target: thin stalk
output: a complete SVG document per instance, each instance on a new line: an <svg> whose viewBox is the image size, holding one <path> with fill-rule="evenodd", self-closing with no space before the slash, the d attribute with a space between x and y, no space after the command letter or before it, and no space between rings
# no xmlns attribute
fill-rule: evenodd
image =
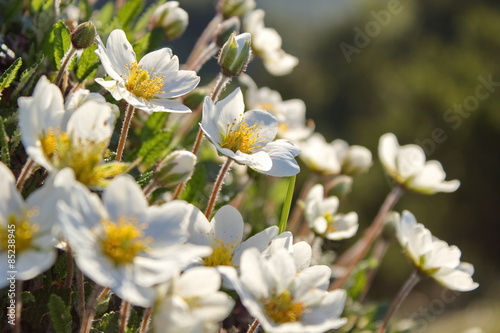
<svg viewBox="0 0 500 333"><path fill-rule="evenodd" d="M183 69L188 70L192 70L194 65L197 61L200 55L214 36L218 26L222 21L222 16L218 13L207 26L197 41L186 62Z"/></svg>
<svg viewBox="0 0 500 333"><path fill-rule="evenodd" d="M15 306L15 324L13 328L14 333L21 333L21 326L22 304L22 300L21 296L23 289L23 281L19 280L16 280L15 301L16 301Z"/></svg>
<svg viewBox="0 0 500 333"><path fill-rule="evenodd" d="M89 333L91 329L92 325L92 323L95 313L95 309L97 305L97 303L98 295L102 295L102 292L105 288L96 284L95 284L92 291L91 295L89 297L85 311L85 316L82 322L80 329L80 333Z"/></svg>
<svg viewBox="0 0 500 333"><path fill-rule="evenodd" d="M64 288L70 288L73 280L74 272L74 259L71 248L68 247L66 252L67 268L67 275L64 284Z"/></svg>
<svg viewBox="0 0 500 333"><path fill-rule="evenodd" d="M153 178L146 186L143 190L145 197L147 197L152 194L153 190L154 192L158 187L157 183Z"/></svg>
<svg viewBox="0 0 500 333"><path fill-rule="evenodd" d="M365 299L370 289L376 274L385 255L388 249L391 242L384 237L378 239L373 248L372 255L372 259L376 260L376 267L370 268L367 273L366 282L361 293L359 298L360 302L364 302Z"/></svg>
<svg viewBox="0 0 500 333"><path fill-rule="evenodd" d="M215 42L213 42L208 45L194 61L190 66L192 67L188 69L194 70L192 71L198 72L206 62L212 58L218 52L219 48Z"/></svg>
<svg viewBox="0 0 500 333"><path fill-rule="evenodd" d="M370 227L365 234L362 240L362 246L359 246L359 250L349 264L345 271L344 275L333 282L330 287L330 290L337 289L343 286L356 266L363 258L366 254L375 240L379 235L382 230L385 218L387 214L395 205L403 193L403 188L399 186L395 186L387 196L384 202L380 208ZM356 243L354 246L357 247Z"/></svg>
<svg viewBox="0 0 500 333"><path fill-rule="evenodd" d="M16 182L17 189L21 192L23 188L26 181L31 175L35 167L35 163L33 159L29 157L28 158L22 169L20 174Z"/></svg>
<svg viewBox="0 0 500 333"><path fill-rule="evenodd" d="M286 231L287 227L287 223L290 211L291 203L293 196L296 178L296 175L289 177L289 182L286 197L284 202L280 220L279 227L279 233L282 233Z"/></svg>
<svg viewBox="0 0 500 333"><path fill-rule="evenodd" d="M70 48L67 52L62 61L61 68L60 68L55 81L56 85L61 88L61 85L64 74L66 71L68 65L71 60L76 53L77 49L75 49L70 43Z"/></svg>
<svg viewBox="0 0 500 333"><path fill-rule="evenodd" d="M255 319L248 329L247 332L248 333L254 333L256 331L260 324L258 320L256 319Z"/></svg>
<svg viewBox="0 0 500 333"><path fill-rule="evenodd" d="M128 324L131 309L131 305L128 301L122 300L122 303L120 309L120 320L119 333L124 333Z"/></svg>
<svg viewBox="0 0 500 333"><path fill-rule="evenodd" d="M210 97L214 102L218 101L219 98L226 85L230 82L232 78L223 74L224 73L220 72L217 77L217 80Z"/></svg>
<svg viewBox="0 0 500 333"><path fill-rule="evenodd" d="M142 320L140 328L139 333L145 333L147 332L150 321L150 320L152 313L152 309L153 308L149 307L144 310L144 311Z"/></svg>
<svg viewBox="0 0 500 333"><path fill-rule="evenodd" d="M377 331L377 333L382 333L386 332L388 324L392 316L395 312L400 306L409 293L420 280L420 277L416 269L415 269L410 276L398 293L396 297L393 301L389 310L386 315L382 324Z"/></svg>
<svg viewBox="0 0 500 333"><path fill-rule="evenodd" d="M76 275L77 285L77 289L78 297L79 301L78 310L79 313L81 318L85 318L86 314L85 313L86 310L85 305L85 296L84 281L84 277L82 272L78 269L77 270Z"/></svg>
<svg viewBox="0 0 500 333"><path fill-rule="evenodd" d="M310 178L308 178L306 182L303 186L300 193L293 210L290 218L288 222L288 230L294 233L298 230L300 220L302 216L303 210L302 206L299 203L304 201L307 195L317 179L317 177L314 173Z"/></svg>
<svg viewBox="0 0 500 333"><path fill-rule="evenodd" d="M215 205L216 199L221 189L223 181L229 169L232 162L232 159L228 158L226 158L226 160L222 166L215 182L213 188L207 207L205 212L205 216L209 219Z"/></svg>
<svg viewBox="0 0 500 333"><path fill-rule="evenodd" d="M123 121L121 132L117 149L116 156L116 161L121 161L125 144L132 119L134 114L135 108L130 104L129 104L126 109L125 113L125 117Z"/></svg>

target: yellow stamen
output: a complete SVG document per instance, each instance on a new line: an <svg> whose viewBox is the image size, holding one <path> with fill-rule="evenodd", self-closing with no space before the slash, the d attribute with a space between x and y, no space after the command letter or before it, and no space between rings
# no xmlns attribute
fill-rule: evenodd
<svg viewBox="0 0 500 333"><path fill-rule="evenodd" d="M325 212L324 215L323 215L327 222L327 228L326 233L332 233L336 231L338 231L337 230L334 225L334 217L332 213L330 212Z"/></svg>
<svg viewBox="0 0 500 333"><path fill-rule="evenodd" d="M61 132L59 128L55 129L49 128L40 139L41 147L43 152L47 159L52 160L58 156L61 150L66 150L70 143L67 133Z"/></svg>
<svg viewBox="0 0 500 333"><path fill-rule="evenodd" d="M148 237L144 237L144 233L141 228L134 219L122 216L115 222L104 219L100 222L104 230L102 237L100 241L103 253L117 265L131 263L138 254L148 249L148 245L152 240Z"/></svg>
<svg viewBox="0 0 500 333"><path fill-rule="evenodd" d="M39 226L35 224L29 223L32 217L38 214L38 210L37 208L24 212L20 217L10 213L7 219L7 227L0 227L0 247L5 251L9 249L9 244L13 244L17 253L21 252L32 247L33 240L36 234L39 230ZM14 236L9 238L9 234L13 234Z"/></svg>
<svg viewBox="0 0 500 333"><path fill-rule="evenodd" d="M291 294L289 290L285 290L282 294L278 295L274 295L269 298L265 299L260 299L263 305L267 315L276 323L296 322L300 320L305 310L305 306L299 302L294 302L294 298Z"/></svg>
<svg viewBox="0 0 500 333"><path fill-rule="evenodd" d="M141 66L137 62L126 64L126 68L129 70L128 77L125 84L126 89L136 96L141 97L146 99L150 99L163 92L162 88L164 84L164 76L157 76L156 73L152 73L152 78L149 72L141 68Z"/></svg>
<svg viewBox="0 0 500 333"><path fill-rule="evenodd" d="M262 126L257 124L250 126L244 121L243 117L240 122L235 118L233 123L227 125L227 127L225 135L222 135L222 141L220 145L222 148L226 148L232 150L233 152L240 151L244 153L251 153L255 149L262 147L262 144L266 142L263 136L258 133L258 130L262 129Z"/></svg>
<svg viewBox="0 0 500 333"><path fill-rule="evenodd" d="M218 245L214 247L212 254L204 259L204 265L209 267L213 267L221 265L229 266L233 266L232 264L232 260L234 252L235 245L229 243L224 240L214 239L214 241Z"/></svg>

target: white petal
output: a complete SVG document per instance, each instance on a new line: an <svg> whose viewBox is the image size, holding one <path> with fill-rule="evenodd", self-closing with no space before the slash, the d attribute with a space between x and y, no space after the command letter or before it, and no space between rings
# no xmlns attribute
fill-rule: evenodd
<svg viewBox="0 0 500 333"><path fill-rule="evenodd" d="M423 169L426 160L424 151L421 147L413 144L409 144L401 147L396 157L396 162L398 174L404 181L411 177L415 175Z"/></svg>
<svg viewBox="0 0 500 333"><path fill-rule="evenodd" d="M399 149L399 144L396 137L393 133L387 133L382 135L379 141L378 150L379 158L384 167L389 175L393 176L397 174L396 159Z"/></svg>
<svg viewBox="0 0 500 333"><path fill-rule="evenodd" d="M240 276L240 280L244 287L249 290L251 294L258 298L266 298L270 296L270 291L268 288L268 281L262 259L260 257L260 252L256 249L250 248L243 252L242 256L240 269L241 273Z"/></svg>
<svg viewBox="0 0 500 333"><path fill-rule="evenodd" d="M195 297L205 297L218 291L221 285L221 278L217 270L211 267L195 267L190 269L189 269L182 274L177 284L178 294L184 298Z"/></svg>
<svg viewBox="0 0 500 333"><path fill-rule="evenodd" d="M310 266L312 258L312 249L310 245L306 242L305 241L301 241L294 244L293 245L293 257L298 271L304 270Z"/></svg>
<svg viewBox="0 0 500 333"><path fill-rule="evenodd" d="M115 117L113 112L110 106L106 104L94 101L90 101L85 103L76 110L68 121L67 130L70 133L73 140L83 140L90 143L101 143L110 139L114 129Z"/></svg>
<svg viewBox="0 0 500 333"><path fill-rule="evenodd" d="M118 84L122 81L109 80L105 80L101 78L96 78L95 81L103 87L110 92L115 100L120 101L123 97L119 88L118 90Z"/></svg>
<svg viewBox="0 0 500 333"><path fill-rule="evenodd" d="M54 263L56 259L56 253L55 248L48 251L43 251L27 250L19 253L16 261L17 277L20 280L28 280L33 278L50 268Z"/></svg>
<svg viewBox="0 0 500 333"><path fill-rule="evenodd" d="M211 223L214 224L215 239L224 243L229 247L234 247L240 244L243 236L244 228L244 222L242 217L238 210L232 206L228 205L225 205L218 210L213 218Z"/></svg>
<svg viewBox="0 0 500 333"><path fill-rule="evenodd" d="M142 222L145 212L148 206L148 204L142 190L134 179L131 176L126 175L122 176L116 177L106 189L102 195L103 202L111 217L116 222L120 216L134 216L138 218L139 222Z"/></svg>
<svg viewBox="0 0 500 333"><path fill-rule="evenodd" d="M439 271L432 275L437 281L446 287L453 290L462 291L470 291L475 289L480 285L473 281L471 276L468 272L457 269L443 268L439 270Z"/></svg>
<svg viewBox="0 0 500 333"><path fill-rule="evenodd" d="M104 68L107 74L115 80L120 80L120 77L128 73L127 65L136 62L136 55L123 30L115 29L109 34L105 48L99 37L96 37L98 48L95 52L99 57Z"/></svg>
<svg viewBox="0 0 500 333"><path fill-rule="evenodd" d="M236 250L233 257L233 263L236 267L240 265L240 258L243 251L249 248L255 248L262 252L268 247L273 239L277 236L279 232L279 228L276 226L272 226L267 228L252 236L242 243Z"/></svg>
<svg viewBox="0 0 500 333"><path fill-rule="evenodd" d="M413 189L423 191L429 193L434 193L438 191L443 192L453 192L459 187L460 183L458 180L455 180L447 182L444 181L445 177L446 176L441 164L437 161L428 161L420 172L415 175L415 177L408 182L408 186Z"/></svg>
<svg viewBox="0 0 500 333"><path fill-rule="evenodd" d="M285 140L277 140L268 144L264 147L264 151L268 153L272 160L272 165L271 169L267 170L261 170L260 172L271 176L278 177L289 177L295 175L300 172L300 168L295 158L300 151L299 148L290 142Z"/></svg>
<svg viewBox="0 0 500 333"><path fill-rule="evenodd" d="M259 129L256 132L267 142L273 141L277 134L278 130L278 123L277 119L268 112L259 110L251 110L244 113L243 116L244 120L250 127L254 125Z"/></svg>
<svg viewBox="0 0 500 333"><path fill-rule="evenodd" d="M22 197L18 191L16 187L16 182L12 173L8 167L4 163L0 162L0 220L2 224L7 223L7 217L10 212L20 212L24 204Z"/></svg>
<svg viewBox="0 0 500 333"><path fill-rule="evenodd" d="M243 114L245 106L244 105L243 95L239 87L232 92L225 98L221 100L216 103L216 112L213 116L218 128L218 133L226 133L227 126L233 123L239 123Z"/></svg>

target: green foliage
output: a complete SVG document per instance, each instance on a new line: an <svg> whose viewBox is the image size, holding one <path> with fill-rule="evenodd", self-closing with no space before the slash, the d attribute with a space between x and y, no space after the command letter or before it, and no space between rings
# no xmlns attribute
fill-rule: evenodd
<svg viewBox="0 0 500 333"><path fill-rule="evenodd" d="M91 331L91 332L98 333L118 333L119 331L119 319L120 315L119 312L116 312L112 311L105 314L101 317L99 321Z"/></svg>
<svg viewBox="0 0 500 333"><path fill-rule="evenodd" d="M144 142L137 153L137 157L141 159L142 164L146 169L150 167L155 163L167 155L169 151L168 147L172 136L172 131L165 131L159 133L152 138Z"/></svg>
<svg viewBox="0 0 500 333"><path fill-rule="evenodd" d="M82 53L76 64L76 68L75 75L78 81L82 82L90 76L90 77L94 76L100 63L99 58L95 52L97 48L96 43L90 47L85 49Z"/></svg>
<svg viewBox="0 0 500 333"><path fill-rule="evenodd" d="M66 306L62 298L55 294L51 294L49 300L48 305L49 313L54 330L57 333L72 333L71 327L72 323L71 310L71 306Z"/></svg>
<svg viewBox="0 0 500 333"><path fill-rule="evenodd" d="M120 23L123 27L130 28L131 24L135 17L137 17L144 7L144 1L140 0L131 0L126 2L125 2L118 12L117 16Z"/></svg>
<svg viewBox="0 0 500 333"><path fill-rule="evenodd" d="M0 119L0 148L1 158L4 163L8 166L10 166L10 158L9 143L8 145L9 138L6 132L3 118L1 116Z"/></svg>
<svg viewBox="0 0 500 333"><path fill-rule="evenodd" d="M61 67L62 60L67 53L71 45L71 41L70 32L68 28L62 20L60 20L54 24L49 34L48 39L45 46L45 51L44 53L47 58L54 60L56 69L60 69Z"/></svg>
<svg viewBox="0 0 500 333"><path fill-rule="evenodd" d="M21 58L17 58L12 64L0 77L0 93L5 89L9 87L15 78L22 64L22 60Z"/></svg>
<svg viewBox="0 0 500 333"><path fill-rule="evenodd" d="M39 66L42 62L44 60L44 56L43 55L39 57L37 61L30 66L21 73L20 80L19 84L13 94L14 96L18 96L22 90L24 91L28 91L32 88L31 87L35 81L35 74Z"/></svg>
<svg viewBox="0 0 500 333"><path fill-rule="evenodd" d="M191 178L186 185L186 186L179 198L179 199L188 201L189 202L197 202L202 198L207 181L206 169L204 163L198 163L195 168L195 170Z"/></svg>

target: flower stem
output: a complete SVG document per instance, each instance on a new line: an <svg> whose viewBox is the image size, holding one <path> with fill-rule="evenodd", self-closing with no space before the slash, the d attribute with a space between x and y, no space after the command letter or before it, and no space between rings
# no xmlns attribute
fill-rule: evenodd
<svg viewBox="0 0 500 333"><path fill-rule="evenodd" d="M117 149L115 161L121 161L125 144L132 119L134 114L135 108L130 104L129 104L125 112L125 117L123 121L121 132Z"/></svg>
<svg viewBox="0 0 500 333"><path fill-rule="evenodd" d="M145 197L147 197L153 193L158 187L157 183L153 178L145 187L143 190Z"/></svg>
<svg viewBox="0 0 500 333"><path fill-rule="evenodd" d="M233 159L227 158L223 165L222 166L215 182L214 185L209 201L207 208L205 212L205 216L209 219L215 205L216 199L219 193L222 186L223 181L229 169Z"/></svg>
<svg viewBox="0 0 500 333"><path fill-rule="evenodd" d="M366 282L363 288L363 290L359 297L359 302L364 302L365 299L371 286L380 265L392 241L387 240L387 239L383 237L378 239L374 245L372 253L372 257L376 262L376 267L370 268L367 273Z"/></svg>
<svg viewBox="0 0 500 333"><path fill-rule="evenodd" d="M140 328L139 333L146 333L148 329L149 324L152 312L152 308L150 307L149 307L144 310L144 311L142 320Z"/></svg>
<svg viewBox="0 0 500 333"><path fill-rule="evenodd" d="M226 85L230 82L232 78L229 76L224 75L221 71L217 77L217 79L214 87L210 96L210 97L214 102L218 101L219 98Z"/></svg>
<svg viewBox="0 0 500 333"><path fill-rule="evenodd" d="M288 230L294 233L298 230L300 220L302 216L303 209L301 205L296 203L303 202L305 198L316 181L317 177L314 173L306 182L302 187L302 188L293 210L292 211L290 219L288 225Z"/></svg>
<svg viewBox="0 0 500 333"><path fill-rule="evenodd" d="M97 305L97 301L98 297L104 289L105 288L96 284L95 284L92 291L91 295L90 295L84 313L85 311L85 316L83 319L80 329L80 333L89 333L91 329L92 325L92 323L95 313L95 309Z"/></svg>
<svg viewBox="0 0 500 333"><path fill-rule="evenodd" d="M78 311L82 319L86 317L86 315L85 298L84 279L83 273L78 269L77 270L76 274L77 286L77 291L78 295L79 303Z"/></svg>
<svg viewBox="0 0 500 333"><path fill-rule="evenodd" d="M64 288L70 288L73 281L74 269L74 260L71 248L68 247L66 251L67 271L66 278L64 284Z"/></svg>
<svg viewBox="0 0 500 333"><path fill-rule="evenodd" d="M398 293L396 297L393 301L390 308L387 313L382 324L377 331L377 333L382 333L386 332L387 326L391 318L394 313L400 306L409 293L413 288L420 280L420 277L416 269L415 269L410 276Z"/></svg>
<svg viewBox="0 0 500 333"><path fill-rule="evenodd" d="M193 65L197 63L198 59L203 52L207 45L213 37L219 24L220 24L222 20L222 16L218 13L207 26L194 46L192 51L187 60L183 69L187 70L191 70L195 67Z"/></svg>
<svg viewBox="0 0 500 333"><path fill-rule="evenodd" d="M67 52L62 61L61 68L60 68L55 81L56 85L61 88L61 85L64 73L65 73L68 65L71 60L75 54L77 50L70 44L70 48Z"/></svg>
<svg viewBox="0 0 500 333"><path fill-rule="evenodd" d="M248 333L254 333L256 331L260 324L258 320L256 319L255 319L248 329L247 332Z"/></svg>
<svg viewBox="0 0 500 333"><path fill-rule="evenodd" d="M32 158L29 157L24 165L18 178L16 184L18 190L21 192L27 179L29 178L33 171L35 167L35 163Z"/></svg>
<svg viewBox="0 0 500 333"><path fill-rule="evenodd" d="M296 178L296 175L289 177L289 182L286 197L284 202L281 216L279 226L279 233L282 233L286 231L287 227L287 223L290 211L291 203L293 196Z"/></svg>
<svg viewBox="0 0 500 333"><path fill-rule="evenodd" d="M21 333L21 324L22 304L22 300L21 296L23 289L23 281L19 280L16 280L16 284L15 299L16 303L15 304L15 324L13 330L14 333Z"/></svg>
<svg viewBox="0 0 500 333"><path fill-rule="evenodd" d="M124 333L128 324L131 309L131 305L128 301L122 300L122 303L120 309L120 316L119 333Z"/></svg>
<svg viewBox="0 0 500 333"><path fill-rule="evenodd" d="M216 54L219 49L219 48L215 42L212 42L207 46L193 62L190 66L190 68L185 67L186 71L188 69L193 70L197 73L205 63L209 60Z"/></svg>
<svg viewBox="0 0 500 333"><path fill-rule="evenodd" d="M354 244L353 248L355 252L352 260L350 260L343 276L335 280L330 286L330 290L338 289L345 283L357 264L361 261L368 251L375 240L379 235L382 230L385 218L387 214L395 205L403 193L403 188L399 186L395 186L387 196L384 202L380 208L371 225L359 242ZM349 252L350 248L346 251Z"/></svg>

